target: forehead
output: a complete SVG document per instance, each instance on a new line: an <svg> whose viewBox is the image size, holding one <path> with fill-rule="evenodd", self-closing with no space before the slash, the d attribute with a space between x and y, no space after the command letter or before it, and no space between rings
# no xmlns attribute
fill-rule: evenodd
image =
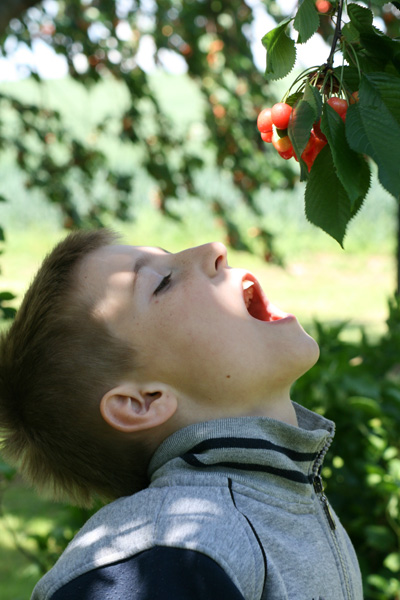
<svg viewBox="0 0 400 600"><path fill-rule="evenodd" d="M104 295L110 285L123 285L133 280L135 271L140 263L144 260L151 260L151 256L155 256L166 253L161 248L155 247L124 245L112 245L102 247L88 254L80 263L77 270L77 283L80 293L87 299L94 300Z"/></svg>

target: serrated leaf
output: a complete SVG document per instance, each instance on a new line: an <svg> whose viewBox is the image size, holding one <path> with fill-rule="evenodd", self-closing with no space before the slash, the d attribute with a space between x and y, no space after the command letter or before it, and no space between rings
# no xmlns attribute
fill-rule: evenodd
<svg viewBox="0 0 400 600"><path fill-rule="evenodd" d="M348 223L352 219L351 203L349 198L335 171L333 160L329 145L326 145L320 152L316 158L310 173L305 190L305 210L307 219L313 224L322 229L332 237L343 247L343 243Z"/></svg>
<svg viewBox="0 0 400 600"><path fill-rule="evenodd" d="M287 26L291 19L289 18L281 22L280 25L269 32L262 38L262 42L267 51L267 61L265 74L267 78L272 80L279 79L287 75L293 68L296 58L296 50L294 41L286 33Z"/></svg>
<svg viewBox="0 0 400 600"><path fill-rule="evenodd" d="M359 102L349 107L346 118L346 137L351 148L357 152L370 156L376 163L378 167L378 176L381 183L397 200L400 195L400 104L397 100L400 96L400 81L398 77L383 73L363 74L361 81L359 93Z"/></svg>
<svg viewBox="0 0 400 600"><path fill-rule="evenodd" d="M301 173L301 181L307 179L308 175L308 170L305 165L304 161L300 158L308 142L313 124L319 117L319 111L318 102L311 88L312 87L307 84L303 97L295 106L292 112L288 128L288 134L293 146L296 156L300 159ZM305 99L307 96L308 100Z"/></svg>
<svg viewBox="0 0 400 600"><path fill-rule="evenodd" d="M342 34L346 41L351 44L359 42L360 38L360 34L357 28L350 22L348 22L343 26L342 30Z"/></svg>
<svg viewBox="0 0 400 600"><path fill-rule="evenodd" d="M303 97L305 101L309 102L315 112L315 120L320 119L323 103L321 94L316 87L310 85L306 85L304 92L304 96Z"/></svg>
<svg viewBox="0 0 400 600"><path fill-rule="evenodd" d="M303 92L299 91L301 92L296 92L288 96L285 101L286 103L293 107L298 101L300 101L303 96Z"/></svg>
<svg viewBox="0 0 400 600"><path fill-rule="evenodd" d="M347 5L347 9L350 20L352 24L360 33L369 31L372 27L373 21L373 14L371 10L367 8L361 6L358 4L352 3Z"/></svg>
<svg viewBox="0 0 400 600"><path fill-rule="evenodd" d="M377 60L381 63L378 69L364 68L365 71L378 70L385 70L385 65L391 60L396 68L400 71L400 42L391 38L378 29L373 24L373 16L372 11L353 3L348 5L348 12L350 19L350 24L348 24L348 29L343 28L343 34L350 43L351 41L348 36L355 36L354 28L359 32L359 42L363 48L367 51L367 56L369 60L376 64ZM357 39L352 40L357 42Z"/></svg>
<svg viewBox="0 0 400 600"><path fill-rule="evenodd" d="M370 183L370 172L369 167L364 158L349 147L346 137L344 123L341 118L332 107L325 103L321 120L321 129L328 141L330 148L337 175L348 195L351 203L350 207L351 212L357 204L364 199L368 191Z"/></svg>
<svg viewBox="0 0 400 600"><path fill-rule="evenodd" d="M315 7L315 0L303 0L297 12L293 25L299 34L297 41L297 43L304 43L308 41L317 30L320 23L319 16Z"/></svg>

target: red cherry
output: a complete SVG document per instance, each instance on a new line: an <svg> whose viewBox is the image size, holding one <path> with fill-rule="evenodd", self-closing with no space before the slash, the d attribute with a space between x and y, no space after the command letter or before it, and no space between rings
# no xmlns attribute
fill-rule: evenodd
<svg viewBox="0 0 400 600"><path fill-rule="evenodd" d="M264 133L261 133L261 137L264 142L270 143L272 142L273 132L272 130Z"/></svg>
<svg viewBox="0 0 400 600"><path fill-rule="evenodd" d="M325 141L326 143L327 139L326 137L322 132L320 127L321 125L321 119L319 119L319 121L314 123L313 126L313 130L316 136L320 139Z"/></svg>
<svg viewBox="0 0 400 600"><path fill-rule="evenodd" d="M259 114L257 120L257 126L258 130L262 133L267 133L272 131L272 129L271 108L264 108Z"/></svg>
<svg viewBox="0 0 400 600"><path fill-rule="evenodd" d="M271 110L272 123L279 129L285 129L288 127L290 116L292 111L292 107L285 103L276 103Z"/></svg>
<svg viewBox="0 0 400 600"><path fill-rule="evenodd" d="M315 5L318 12L324 14L328 13L332 8L332 3L327 0L317 0Z"/></svg>
<svg viewBox="0 0 400 600"><path fill-rule="evenodd" d="M292 148L292 144L290 140L289 136L285 135L287 136L279 137L279 135L275 131L272 137L272 144L277 151L280 152L285 152Z"/></svg>
<svg viewBox="0 0 400 600"><path fill-rule="evenodd" d="M348 104L346 100L333 96L328 99L328 103L342 118L345 117L348 108Z"/></svg>
<svg viewBox="0 0 400 600"><path fill-rule="evenodd" d="M360 92L356 91L352 93L349 100L350 104L354 104L358 102L359 100L359 93Z"/></svg>
<svg viewBox="0 0 400 600"><path fill-rule="evenodd" d="M294 156L294 152L293 147L285 151L278 151L279 154L283 159L288 160Z"/></svg>

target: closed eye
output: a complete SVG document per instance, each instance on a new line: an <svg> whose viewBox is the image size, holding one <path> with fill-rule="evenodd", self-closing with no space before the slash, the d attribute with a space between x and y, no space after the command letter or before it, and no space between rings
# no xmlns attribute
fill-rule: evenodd
<svg viewBox="0 0 400 600"><path fill-rule="evenodd" d="M155 295L159 294L162 291L170 284L172 273L169 273L167 276L163 277L163 278L157 288L155 289L154 294Z"/></svg>

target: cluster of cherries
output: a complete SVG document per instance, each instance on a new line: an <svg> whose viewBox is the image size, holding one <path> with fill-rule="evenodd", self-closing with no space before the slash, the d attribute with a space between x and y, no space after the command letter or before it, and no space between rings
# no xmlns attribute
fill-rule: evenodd
<svg viewBox="0 0 400 600"><path fill-rule="evenodd" d="M293 157L298 160L287 132L287 129L292 111L292 107L286 103L281 102L276 104L271 108L266 108L261 111L257 120L257 127L260 132L262 140L273 145L281 157L287 160ZM320 128L320 120L313 125L308 142L301 156L310 171L312 165L320 151L326 145L327 140ZM343 121L345 121L348 104L346 100L332 95L326 102L341 116ZM354 93L354 102L358 98Z"/></svg>

